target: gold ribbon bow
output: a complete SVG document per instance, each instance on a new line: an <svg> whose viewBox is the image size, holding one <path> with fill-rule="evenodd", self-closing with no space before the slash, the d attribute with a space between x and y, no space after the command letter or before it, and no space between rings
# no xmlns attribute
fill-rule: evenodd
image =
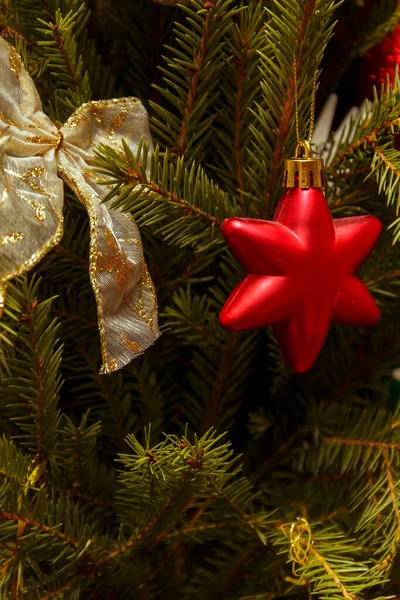
<svg viewBox="0 0 400 600"><path fill-rule="evenodd" d="M138 99L126 98L92 102L81 105L59 131L43 112L39 95L19 56L13 47L0 37L0 311L4 304L5 290L8 280L27 271L43 258L46 253L61 240L63 227L63 184L57 173L69 185L86 208L90 221L90 277L96 300L103 362L101 373L109 373L121 368L141 353L159 337L156 294L144 259L140 234L131 216L101 202L108 190L99 184L93 169L94 149L100 142L121 150L123 138L135 155L141 137L151 143L146 110Z"/></svg>

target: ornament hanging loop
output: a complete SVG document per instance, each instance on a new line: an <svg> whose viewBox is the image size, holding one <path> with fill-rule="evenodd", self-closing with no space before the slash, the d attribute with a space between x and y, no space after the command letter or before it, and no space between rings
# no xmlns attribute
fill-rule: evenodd
<svg viewBox="0 0 400 600"><path fill-rule="evenodd" d="M312 151L309 141L300 140L297 144L294 157L284 161L284 174L283 187L288 188L297 187L303 189L315 187L318 188L325 186L326 182L323 159L314 157Z"/></svg>
<svg viewBox="0 0 400 600"><path fill-rule="evenodd" d="M295 158L311 159L312 157L312 151L310 143L308 140L299 140L296 146L295 155L294 159Z"/></svg>

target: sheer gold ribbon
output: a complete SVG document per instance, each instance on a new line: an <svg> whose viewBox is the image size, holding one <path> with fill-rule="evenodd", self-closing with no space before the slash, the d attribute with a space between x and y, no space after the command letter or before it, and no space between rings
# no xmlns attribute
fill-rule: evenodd
<svg viewBox="0 0 400 600"><path fill-rule="evenodd" d="M289 557L292 563L292 569L293 577L286 577L286 580L297 585L303 585L307 583L298 572L298 569L303 566L307 566L309 562L309 554L313 543L311 530L308 521L303 518L298 518L296 521L291 523L282 525L281 528L290 542Z"/></svg>
<svg viewBox="0 0 400 600"><path fill-rule="evenodd" d="M99 184L93 169L94 149L101 142L120 150L123 138L135 154L141 137L151 142L146 111L139 100L131 98L92 102L81 106L59 130L42 111L41 102L34 84L13 47L0 37L0 312L3 306L7 281L29 270L61 239L63 228L63 184L58 175L69 185L86 208L90 221L90 277L97 305L103 366L101 372L110 373L122 367L140 354L159 337L156 294L144 259L140 234L132 217L101 202L108 190Z"/></svg>

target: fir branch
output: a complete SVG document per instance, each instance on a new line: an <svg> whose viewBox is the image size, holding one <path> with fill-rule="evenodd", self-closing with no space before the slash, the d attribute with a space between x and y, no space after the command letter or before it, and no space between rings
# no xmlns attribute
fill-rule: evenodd
<svg viewBox="0 0 400 600"><path fill-rule="evenodd" d="M242 152L240 142L240 138L242 119L242 103L244 80L245 80L246 66L245 62L246 54L240 59L236 63L238 85L236 96L234 126L234 139L235 161L235 168L239 191L239 196L240 202L244 209L243 213L245 217L245 206L243 190L244 190L244 184L243 165ZM241 37L242 45L242 52L247 49L247 43L243 42Z"/></svg>
<svg viewBox="0 0 400 600"><path fill-rule="evenodd" d="M372 28L368 35L362 36L362 42L356 49L356 54L361 56L367 52L377 44L383 41L384 38L393 31L396 26L400 21L400 2L396 0L395 1L396 2L394 11L381 23L376 27ZM386 7L390 10L395 0L389 0L389 2L385 2L383 7L379 6L379 13L385 12L386 5L390 5ZM371 19L372 23L373 19Z"/></svg>
<svg viewBox="0 0 400 600"><path fill-rule="evenodd" d="M399 212L400 208L400 152L393 147L393 140L385 143L379 144L373 141L371 145L374 151L374 155L371 167L371 172L376 178L378 185L378 192L384 192L386 196L387 205L395 205L396 216ZM396 219L391 226L394 230L394 243L400 238L400 220Z"/></svg>
<svg viewBox="0 0 400 600"><path fill-rule="evenodd" d="M0 440L0 475L8 482L13 482L22 487L26 485L31 467L30 458L21 454L13 442L8 440L3 436Z"/></svg>
<svg viewBox="0 0 400 600"><path fill-rule="evenodd" d="M295 92L295 75L298 79L300 132L304 132L309 116L313 73L318 69L325 47L333 32L332 17L337 4L327 0L309 0L300 3L294 0L275 0L268 11L269 18L266 25L266 47L261 53L261 66L263 99L253 112L254 121L251 127L253 135L253 146L251 150L251 163L248 168L248 179L254 181L251 191L251 196L260 214L269 216L277 201L280 194L280 180L284 155L293 152L296 141L294 96ZM294 68L296 59L297 75Z"/></svg>
<svg viewBox="0 0 400 600"><path fill-rule="evenodd" d="M129 366L129 371L134 380L131 384L132 386L132 392L135 396L135 404L140 414L135 425L133 433L138 436L143 429L151 424L151 435L157 440L162 431L165 416L164 393L168 394L170 398L174 397L175 387L170 381L166 372L159 375L156 373L153 365L147 356L143 356Z"/></svg>
<svg viewBox="0 0 400 600"><path fill-rule="evenodd" d="M232 528L243 527L243 525L256 526L263 527L264 525L263 521L259 519L255 518L249 518L245 521L241 520L229 520L216 523L211 523L196 525L189 526L181 528L177 531L171 532L166 533L164 537L169 538L173 538L178 537L182 535L203 532L216 531L223 530Z"/></svg>
<svg viewBox="0 0 400 600"><path fill-rule="evenodd" d="M388 443L372 441L364 440L350 439L346 439L335 437L331 437L327 436L323 438L326 443L331 444L336 444L346 446L356 446L374 448L378 448L384 450L392 449L393 450L400 450L400 444L394 443Z"/></svg>
<svg viewBox="0 0 400 600"><path fill-rule="evenodd" d="M13 18L17 32L21 27L28 39L18 46L30 73L36 78L42 78L45 72L58 92L47 102L45 97L45 106L53 120L62 124L75 108L95 97L108 97L112 94L111 89L113 78L108 67L103 65L96 51L94 43L88 38L86 29L90 15L86 5L76 0L68 0L52 4L21 1L16 8Z"/></svg>
<svg viewBox="0 0 400 600"><path fill-rule="evenodd" d="M296 554L291 554L295 570L296 578L293 582L298 585L309 583L312 593L325 600L361 600L361 594L373 587L382 585L384 578L381 572L368 561L363 560L359 547L353 547L340 531L330 528L320 529L312 528L312 543L308 544L306 537L296 537L295 545L300 552L304 551L304 558L301 563L296 561ZM378 600L385 600L381 595ZM279 544L284 542L279 540Z"/></svg>
<svg viewBox="0 0 400 600"><path fill-rule="evenodd" d="M255 496L248 481L237 476L239 470L229 445L220 443L223 436L218 436L211 430L200 438L196 436L193 444L185 437L168 436L166 440L155 447L143 446L132 436L128 436L129 443L135 450L135 455L124 455L120 458L130 470L121 473L120 478L123 488L120 493L120 497L132 513L140 507L143 523L133 537L108 554L102 561L113 560L122 553L129 552L140 542L153 538L157 541L165 537L166 532L173 530L181 520L190 505L196 503L205 498L207 508L213 506L212 498L221 499L220 510L228 505L235 515L239 515L243 527L248 526L263 540L269 516L264 514L257 515L247 513L245 507L249 507ZM161 534L156 535L157 529L161 527L162 520L165 524ZM191 522L191 527L201 513L197 512ZM167 467L175 465L175 472ZM161 498L163 502L160 507Z"/></svg>
<svg viewBox="0 0 400 600"><path fill-rule="evenodd" d="M192 206L185 200L180 198L175 194L164 189L152 181L147 181L137 172L130 172L126 180L126 185L145 184L146 189L163 199L167 201L185 208L185 216L197 215L205 222L215 226L220 227L220 223L215 217L208 215L202 210L196 206Z"/></svg>
<svg viewBox="0 0 400 600"><path fill-rule="evenodd" d="M317 409L314 415L319 414L320 426L318 440L314 446L307 451L308 456L296 457L301 460L306 460L307 467L312 473L331 471L344 473L352 471L362 473L366 471L372 473L379 469L385 453L389 450L395 453L398 448L400 439L398 429L391 429L391 423L397 421L397 416L379 408L360 409L354 406L348 407L336 403ZM304 435L306 435L307 425L303 424Z"/></svg>
<svg viewBox="0 0 400 600"><path fill-rule="evenodd" d="M390 160L388 154L385 154L384 149L379 147L375 142L371 140L371 144L374 149L376 154L381 160L384 164L387 169L386 170L392 171L396 177L400 177L400 169L396 165L394 161ZM374 168L372 165L372 171ZM389 202L390 204L390 199Z"/></svg>
<svg viewBox="0 0 400 600"><path fill-rule="evenodd" d="M45 596L41 596L39 600L49 600L60 597L60 595L74 587L74 586L80 582L81 576L79 575L75 577L72 580L46 595Z"/></svg>
<svg viewBox="0 0 400 600"><path fill-rule="evenodd" d="M99 45L106 49L106 60L112 67L113 74L116 78L116 89L119 95L133 95L139 98L147 105L152 92L151 85L154 81L159 79L156 69L160 59L159 55L163 44L169 41L168 29L169 19L173 22L173 15L163 15L153 10L149 0L137 0L133 2L114 3L109 0L96 0L91 2L91 24L99 41Z"/></svg>
<svg viewBox="0 0 400 600"><path fill-rule="evenodd" d="M81 4L79 8L64 15L61 10L57 9L51 22L39 19L41 27L36 30L43 37L36 42L42 49L47 61L47 67L52 70L57 88L65 91L65 96L62 100L71 112L83 103L92 100L92 94L88 74L84 69L82 58L78 57L78 49L76 37L76 33L85 28L89 15L85 5Z"/></svg>
<svg viewBox="0 0 400 600"><path fill-rule="evenodd" d="M184 343L195 346L204 345L215 348L224 355L230 352L231 342L236 338L235 334L226 333L222 331L217 322L215 316L215 309L212 302L202 295L197 295L192 291L192 287L189 286L174 293L171 300L164 313L167 320L166 325L172 328L175 334L179 336ZM207 431L210 427L205 428Z"/></svg>
<svg viewBox="0 0 400 600"><path fill-rule="evenodd" d="M400 538L400 519L399 500L395 491L395 484L393 478L391 463L389 459L387 451L385 451L384 456L384 460L386 476L389 490L390 494L391 501L393 508L396 525L396 533L395 533L392 545L392 551L390 554L390 558L394 558L396 554L397 549Z"/></svg>
<svg viewBox="0 0 400 600"><path fill-rule="evenodd" d="M127 431L123 426L123 420L120 419L119 408L115 403L112 388L109 381L98 372L98 366L97 362L93 357L88 348L79 345L75 348L84 359L88 368L90 380L95 384L99 394L106 401L113 424L114 428L113 432L115 436L119 451L123 451L127 449L125 438Z"/></svg>
<svg viewBox="0 0 400 600"><path fill-rule="evenodd" d="M224 218L235 213L236 203L206 176L203 169L193 163L190 168L184 167L183 159L174 160L168 150L161 158L158 146L151 155L147 145L140 144L135 157L125 144L123 156L109 147L101 146L96 156L97 171L103 176L102 184L110 186L111 190L105 199L105 203L113 199L112 206L131 212L140 225L157 226L157 231L168 241L179 245L196 247L199 251L208 248L215 243L221 243L221 237L212 235Z"/></svg>
<svg viewBox="0 0 400 600"><path fill-rule="evenodd" d="M100 560L100 565L113 561L118 557L125 554L130 551L150 533L151 533L166 514L169 508L173 505L176 498L171 496L166 502L157 515L153 518L151 522L147 524L143 531L140 532L126 543L111 551L102 558Z"/></svg>
<svg viewBox="0 0 400 600"><path fill-rule="evenodd" d="M58 371L61 361L61 347L57 347L57 335L59 327L55 321L50 321L49 316L51 308L52 298L40 303L36 299L39 282L32 279L31 284L23 283L20 292L19 319L20 323L19 336L21 347L10 364L11 377L6 381L6 391L9 401L13 403L14 420L21 430L17 437L36 455L38 463L49 459L54 449L60 417L58 406L58 398L61 385L61 379Z"/></svg>
<svg viewBox="0 0 400 600"><path fill-rule="evenodd" d="M265 7L259 3L252 3L241 10L236 21L231 26L227 32L227 52L230 57L226 62L220 73L220 81L221 93L217 101L218 105L214 125L215 134L209 141L210 148L215 148L217 156L213 170L224 188L232 194L239 194L239 201L244 217L248 211L248 203L247 192L249 183L247 179L247 168L249 161L249 148L252 138L250 127L252 120L251 109L261 97L261 89L259 84L260 52L265 46Z"/></svg>
<svg viewBox="0 0 400 600"><path fill-rule="evenodd" d="M14 340L17 335L16 321L18 321L18 309L15 311L14 296L14 290L15 290L13 282L9 282L7 288L6 302L4 309L4 314L0 322L0 374L10 375L9 360L14 354Z"/></svg>
<svg viewBox="0 0 400 600"><path fill-rule="evenodd" d="M307 48L307 44L304 43L311 20L314 15L314 11L318 10L316 6L316 1L304 2L304 12L302 16L296 41L297 45L295 52L296 62L292 60L289 67L290 75L285 95L282 99L282 110L281 115L276 125L276 138L274 155L272 164L270 170L270 180L265 191L264 198L264 212L267 212L267 208L270 197L274 194L276 183L276 173L281 165L283 157L281 150L285 145L292 125L295 118L295 107L294 103L295 91L295 81L298 77L298 73L304 68L305 58L300 51L301 48Z"/></svg>
<svg viewBox="0 0 400 600"><path fill-rule="evenodd" d="M101 429L101 422L96 422L90 425L88 424L89 410L81 418L79 425L75 426L71 419L63 414L63 425L60 431L60 438L57 450L57 458L58 466L63 469L66 478L68 478L72 481L75 488L81 487L85 470L92 468L95 456L95 449Z"/></svg>
<svg viewBox="0 0 400 600"><path fill-rule="evenodd" d="M331 176L336 172L344 173L353 172L370 165L372 156L371 172L378 183L378 191L386 193L388 204L396 204L398 210L398 152L393 149L393 134L397 130L400 120L399 102L400 94L400 81L397 74L394 79L393 87L388 84L383 87L379 96L375 93L373 104L367 114L360 114L359 118L351 122L349 128L345 129L339 142L332 146L333 149L327 159L328 166L327 173Z"/></svg>
<svg viewBox="0 0 400 600"><path fill-rule="evenodd" d="M49 536L55 538L59 541L63 542L70 546L75 550L81 550L82 548L79 542L68 536L64 534L57 529L48 526L44 524L34 520L21 516L23 515L14 514L8 511L0 510L0 519L11 521L17 523L21 522L31 528L35 528L39 530Z"/></svg>
<svg viewBox="0 0 400 600"><path fill-rule="evenodd" d="M204 31L199 43L199 48L197 54L194 59L193 64L189 72L188 92L184 108L183 119L180 128L178 142L178 154L183 155L186 149L186 140L188 133L189 123L195 106L201 70L205 60L206 49L210 39L210 27L213 16L213 2L210 1L205 11L204 26Z"/></svg>
<svg viewBox="0 0 400 600"><path fill-rule="evenodd" d="M229 570L225 578L224 577L218 586L217 593L221 594L221 595L229 593L231 586L235 581L241 573L245 572L245 571L248 566L249 562L256 552L261 553L263 552L263 547L261 543L257 542L257 543L250 545L248 549L243 553L239 560L234 562L233 568ZM273 596L268 594L266 598L269 600L270 596L272 598Z"/></svg>
<svg viewBox="0 0 400 600"><path fill-rule="evenodd" d="M232 368L233 354L232 349L237 345L235 332L232 335L232 346L225 346L224 352L220 356L219 362L217 368L217 377L211 389L211 394L207 403L207 407L204 413L200 430L202 432L208 431L212 425L218 421L218 417L224 403L224 397Z"/></svg>
<svg viewBox="0 0 400 600"><path fill-rule="evenodd" d="M231 0L213 0L205 3L201 0L193 0L189 6L180 6L187 16L184 23L176 22L174 46L166 47L170 54L165 57L166 67L161 68L165 83L164 87L155 85L156 90L164 97L168 104L167 108L151 102L154 115L151 120L152 129L160 142L185 159L185 164L190 164L195 157L202 163L206 153L207 141L211 133L210 126L215 117L212 109L219 94L219 73L227 58L224 49L225 35L238 10Z"/></svg>
<svg viewBox="0 0 400 600"><path fill-rule="evenodd" d="M279 587L274 578L282 580L280 569L282 561L271 559L271 553L269 548L253 538L236 540L231 538L227 544L216 547L207 555L202 567L195 572L187 583L184 593L186 598L200 600L205 597L210 598L228 597L234 599L263 600L275 598L279 598L279 593L274 593ZM214 578L217 571L219 575L217 582ZM256 577L252 577L252 573L257 573ZM279 563L278 569L275 563Z"/></svg>
<svg viewBox="0 0 400 600"><path fill-rule="evenodd" d="M341 596L347 600L357 600L357 597L349 592L346 588L345 584L341 580L321 554L318 553L312 545L310 551L311 555L315 558L317 562L321 564L323 568L326 573L332 580L338 589L341 593Z"/></svg>

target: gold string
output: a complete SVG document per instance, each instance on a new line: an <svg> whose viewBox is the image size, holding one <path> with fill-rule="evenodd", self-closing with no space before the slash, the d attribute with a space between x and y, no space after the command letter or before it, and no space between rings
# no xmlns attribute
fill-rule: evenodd
<svg viewBox="0 0 400 600"><path fill-rule="evenodd" d="M317 81L318 75L318 71L315 69L313 77L312 94L311 99L310 118L309 133L308 137L306 141L311 142L314 127L315 115L316 93ZM297 64L297 59L294 55L294 71L295 103L295 114L296 132L297 142L300 142L299 123L298 95L298 87Z"/></svg>

